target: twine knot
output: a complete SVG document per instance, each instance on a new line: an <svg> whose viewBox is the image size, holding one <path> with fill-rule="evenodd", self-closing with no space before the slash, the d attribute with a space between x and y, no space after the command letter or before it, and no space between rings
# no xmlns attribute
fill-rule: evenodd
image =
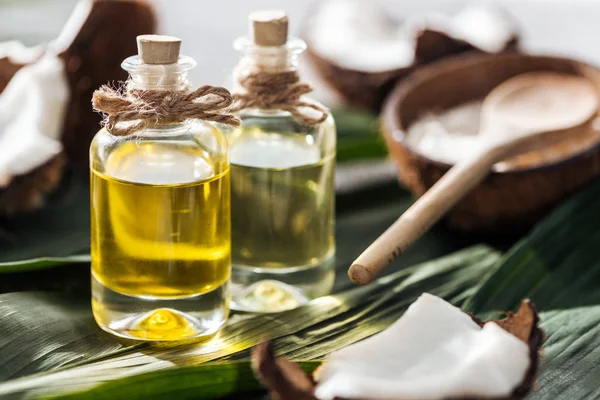
<svg viewBox="0 0 600 400"><path fill-rule="evenodd" d="M244 93L237 93L233 95L234 103L232 108L238 111L245 108L276 109L287 111L308 125L316 125L326 120L328 116L328 112L326 108L318 104L302 101L300 97L312 91L312 87L305 83L301 83L297 71L273 72L258 71L249 74L242 77L239 81L240 86L245 90ZM301 110L308 108L318 111L319 115L314 117Z"/></svg>
<svg viewBox="0 0 600 400"><path fill-rule="evenodd" d="M174 91L162 90L141 90L137 89L129 90L125 94L120 90L105 85L94 92L92 102L94 109L104 114L103 124L112 135L119 136L126 136L151 126L182 122L187 119L195 119L216 122L236 126L240 124L240 120L227 112L234 99L226 88L204 85L195 90L178 90Z"/></svg>

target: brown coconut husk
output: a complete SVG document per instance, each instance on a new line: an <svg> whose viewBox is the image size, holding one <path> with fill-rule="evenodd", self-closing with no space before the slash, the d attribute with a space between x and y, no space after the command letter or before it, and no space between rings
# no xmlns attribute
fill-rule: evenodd
<svg viewBox="0 0 600 400"><path fill-rule="evenodd" d="M385 103L381 116L384 135L391 155L396 165L400 182L409 188L416 198L427 192L452 166L433 159L412 149L404 140L408 127L426 112L445 110L464 103L484 98L498 84L518 74L537 71L546 71L579 75L589 79L600 89L600 70L578 61L557 57L528 55L516 53L507 53L496 55L472 54L468 56L452 57L423 68L398 84ZM600 142L596 145L556 162L492 172L451 210L444 219L448 227L456 230L487 234L517 235L526 232L558 204L579 189L600 175Z"/></svg>
<svg viewBox="0 0 600 400"><path fill-rule="evenodd" d="M275 356L271 341L267 341L255 346L252 352L252 365L255 375L269 390L272 400L318 400L314 395L316 384L313 378L305 373L298 364L284 358ZM539 364L539 359L544 333L539 327L539 317L533 303L526 299L521 304L519 309L515 314L508 312L506 318L490 320L485 322L494 322L529 346L531 363L520 385L507 398L499 398L491 400L522 400L533 388ZM479 325L483 326L484 322L471 314L472 319ZM476 398L451 399L454 400L481 400ZM336 398L336 400L346 400L348 399Z"/></svg>
<svg viewBox="0 0 600 400"><path fill-rule="evenodd" d="M53 191L60 183L66 163L66 157L64 153L60 153L45 163L26 174L18 176L13 179L8 187L0 192L0 214L4 216L11 216L18 213L35 209L42 205L46 196Z"/></svg>
<svg viewBox="0 0 600 400"><path fill-rule="evenodd" d="M486 53L478 49L468 42L451 36L448 33L430 28L425 28L419 32L416 41L415 55L418 64L423 65L431 63L444 58L463 53L476 51L484 54ZM505 44L503 51L517 50L518 46L518 37L516 35Z"/></svg>
<svg viewBox="0 0 600 400"><path fill-rule="evenodd" d="M350 106L361 109L374 110L378 110L386 97L397 81L406 76L413 70L413 66L381 72L374 72L362 71L346 68L326 58L311 50L310 42L308 42L307 57L313 68L324 82L341 97L344 102Z"/></svg>
<svg viewBox="0 0 600 400"><path fill-rule="evenodd" d="M504 319L492 320L506 331L512 334L522 341L529 345L531 363L522 382L506 400L519 400L525 398L528 393L534 388L536 377L539 366L539 361L542 344L544 337L544 333L539 326L539 317L534 305L530 300L525 299L516 313L508 312ZM471 316L476 323L482 326L486 323L474 316Z"/></svg>
<svg viewBox="0 0 600 400"><path fill-rule="evenodd" d="M23 67L23 64L14 63L7 57L3 58L0 58L0 92L2 92L8 84L8 83L13 76L19 69Z"/></svg>
<svg viewBox="0 0 600 400"><path fill-rule="evenodd" d="M156 19L154 10L146 0L94 0L91 8L74 40L59 56L64 61L71 95L67 108L61 139L65 150L44 164L25 174L13 178L9 186L0 190L0 216L8 216L32 210L43 204L44 198L60 184L62 176L67 165L78 167L87 166L89 144L100 126L101 116L93 111L91 104L92 93L98 87L110 81L124 81L128 74L119 67L123 59L136 53L136 36L143 34L154 33L156 29ZM14 64L5 58L0 60L0 92L5 88L11 78L23 65Z"/></svg>

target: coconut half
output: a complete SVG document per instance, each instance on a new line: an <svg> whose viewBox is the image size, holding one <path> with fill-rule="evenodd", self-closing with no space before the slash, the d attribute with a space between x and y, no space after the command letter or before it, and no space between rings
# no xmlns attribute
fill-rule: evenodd
<svg viewBox="0 0 600 400"><path fill-rule="evenodd" d="M256 373L278 398L331 400L335 399L422 400L447 399L511 399L522 398L531 388L537 368L538 350L543 336L537 325L538 319L533 305L525 300L516 315L511 314L505 319L483 323L436 296L424 294L414 302L399 320L381 333L330 354L314 375L314 381L307 377L298 366L286 360L274 357L268 344L259 345L252 354Z"/></svg>
<svg viewBox="0 0 600 400"><path fill-rule="evenodd" d="M60 136L69 95L69 89L63 64L57 55L47 54L28 65L24 66L17 71L0 95L0 188L6 188L11 182L13 177L24 174L46 163L62 151ZM5 46L0 43L0 54ZM14 50L20 49L9 43ZM7 55L13 56L14 51Z"/></svg>
<svg viewBox="0 0 600 400"><path fill-rule="evenodd" d="M411 18L401 21L391 18L388 12L373 2L354 0L327 0L320 3L304 22L302 38L307 42L309 60L323 80L336 90L347 103L357 107L377 110L397 80L407 75L417 66L448 56L471 50L493 53L504 51L516 44L516 30L511 20L498 10L478 5L466 8L454 17L435 13L422 18Z"/></svg>
<svg viewBox="0 0 600 400"><path fill-rule="evenodd" d="M90 104L93 90L108 81L127 79L120 67L121 61L136 50L135 36L154 32L156 23L153 9L143 0L82 0L77 5L58 37L49 43L29 48L16 41L0 43L0 216L10 215L36 208L42 204L45 196L57 187L60 182L67 160L87 166L89 143L100 126L101 116L94 112Z"/></svg>

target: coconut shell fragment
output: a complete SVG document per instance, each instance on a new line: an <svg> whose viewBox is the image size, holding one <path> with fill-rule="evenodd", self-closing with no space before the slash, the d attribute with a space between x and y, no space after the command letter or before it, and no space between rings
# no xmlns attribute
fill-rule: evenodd
<svg viewBox="0 0 600 400"><path fill-rule="evenodd" d="M60 153L44 164L34 169L27 174L15 177L7 188L0 192L0 215L7 216L11 216L18 213L35 209L42 205L46 196L52 192L59 184L63 175L66 162L66 157L64 153Z"/></svg>
<svg viewBox="0 0 600 400"><path fill-rule="evenodd" d="M8 57L3 57L5 58L0 58L0 92L2 92L12 77L24 64L13 63Z"/></svg>
<svg viewBox="0 0 600 400"><path fill-rule="evenodd" d="M308 45L307 53L309 61L319 76L350 106L378 111L395 84L420 66L448 57L468 52L498 53L516 49L518 42L518 34L512 19L499 10L473 6L466 8L456 16L431 15L422 20L409 17L401 22L392 20L384 10L365 10L366 2L358 6L351 1L329 0L323 2L307 17L302 35ZM412 54L397 58L396 65L390 65L390 54L400 51L391 45L388 50L377 53L369 50L394 42L398 44L402 42L412 50ZM348 54L341 58L340 47L351 49L357 59L371 59L369 70L348 64ZM338 46L320 46L320 42L336 37ZM381 68L376 68L378 64L377 54L387 60L381 60ZM372 37L363 36L362 31L373 31ZM379 19L365 26L367 18ZM335 18L334 12L341 13L343 18ZM319 24L330 26L330 31L325 30ZM335 27L341 23L357 25ZM340 37L339 31L346 32L345 37ZM334 2L335 12L329 4ZM388 26L395 23L395 28ZM375 4L367 4L372 8Z"/></svg>
<svg viewBox="0 0 600 400"><path fill-rule="evenodd" d="M447 32L440 31L429 27L420 31L416 38L415 56L419 64L427 64L441 59L447 57L467 52L483 52L475 47L469 42L450 36ZM518 39L515 35L511 40L507 42L503 51L516 50L518 45Z"/></svg>
<svg viewBox="0 0 600 400"><path fill-rule="evenodd" d="M63 151L43 164L24 174L14 177L8 186L0 190L0 216L10 216L35 209L43 205L45 197L57 188L68 165L87 168L89 145L96 131L100 128L101 116L94 112L90 104L93 91L98 87L108 82L124 81L128 76L120 67L121 61L128 56L136 53L136 36L143 34L154 33L156 29L156 17L153 9L146 0L93 0L78 5L61 37L44 48L39 54L58 52L58 56L64 63L70 96L60 138L63 146ZM0 94L16 72L25 65L15 63L9 58L0 58Z"/></svg>
<svg viewBox="0 0 600 400"><path fill-rule="evenodd" d="M516 337L529 345L531 363L524 380L521 385L516 388L511 396L507 400L514 400L523 399L533 388L539 364L539 357L544 336L543 332L539 327L539 317L533 303L529 299L524 299L516 313L508 312L506 318L502 319L492 320L502 328ZM482 327L484 323L480 320L474 317L475 321Z"/></svg>
<svg viewBox="0 0 600 400"><path fill-rule="evenodd" d="M272 400L317 400L313 395L315 384L311 377L304 372L298 364L281 357L275 357L271 342L266 341L256 346L252 352L252 367L254 372L257 377L265 386L269 388Z"/></svg>
<svg viewBox="0 0 600 400"><path fill-rule="evenodd" d="M267 341L255 346L252 352L252 364L254 372L258 379L268 388L273 399L278 400L317 400L315 394L316 382L301 369L299 365L282 357L275 357L272 342ZM537 371L539 355L543 338L543 333L539 327L539 319L534 306L529 300L524 300L516 314L508 313L506 319L492 320L486 322L494 322L502 328L524 342L529 346L531 363L521 384L508 397L494 400L514 400L523 399L533 387ZM483 327L484 323L479 319L472 316L473 320L479 325ZM477 400L477 398L462 398L454 400ZM335 400L344 400L339 397Z"/></svg>

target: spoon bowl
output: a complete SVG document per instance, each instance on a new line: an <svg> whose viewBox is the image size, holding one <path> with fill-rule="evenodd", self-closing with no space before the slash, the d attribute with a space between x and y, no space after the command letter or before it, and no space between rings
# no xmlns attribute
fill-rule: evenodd
<svg viewBox="0 0 600 400"><path fill-rule="evenodd" d="M591 81L583 77L549 72L538 72L518 75L498 85L483 101L479 138L486 146L497 146L507 153L498 156L498 161L546 146L557 141L564 140L567 136L579 134L579 127L584 127L597 114L599 106L598 91Z"/></svg>
<svg viewBox="0 0 600 400"><path fill-rule="evenodd" d="M599 103L597 91L592 82L583 77L549 72L536 72L519 75L504 82L495 88L485 99L482 109L482 125L484 134L492 134L496 132L490 125L497 124L510 128L510 134L515 135L568 130L590 120L597 112Z"/></svg>

